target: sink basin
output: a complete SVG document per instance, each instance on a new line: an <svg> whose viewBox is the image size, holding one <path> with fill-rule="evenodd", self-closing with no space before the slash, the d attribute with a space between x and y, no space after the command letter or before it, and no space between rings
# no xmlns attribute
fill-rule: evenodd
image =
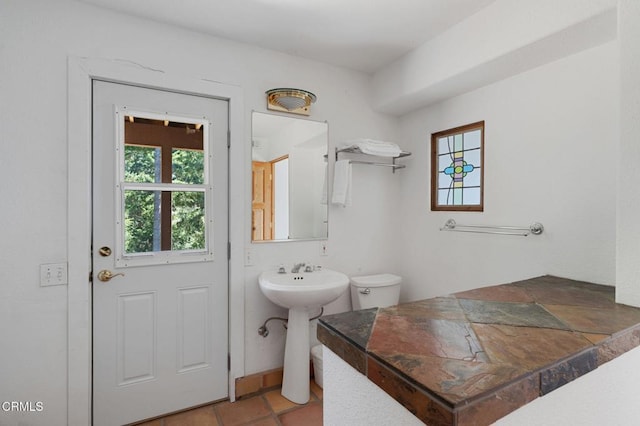
<svg viewBox="0 0 640 426"><path fill-rule="evenodd" d="M345 274L331 270L325 269L320 271L282 274L275 271L263 272L259 277L259 285L264 295L275 304L287 308L310 308L323 306L337 299L348 289L349 279Z"/></svg>
<svg viewBox="0 0 640 426"><path fill-rule="evenodd" d="M306 404L309 400L309 353L310 349L309 326L310 310L327 304L337 299L348 289L349 279L345 274L336 271L324 269L320 271L295 273L285 273L281 274L275 271L263 272L259 277L259 286L264 295L275 304L288 309L287 332L285 347L283 379L281 394L286 398L298 404Z"/></svg>

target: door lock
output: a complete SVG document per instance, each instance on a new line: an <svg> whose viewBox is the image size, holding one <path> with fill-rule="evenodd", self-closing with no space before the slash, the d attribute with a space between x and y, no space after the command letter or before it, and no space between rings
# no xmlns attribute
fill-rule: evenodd
<svg viewBox="0 0 640 426"><path fill-rule="evenodd" d="M113 274L114 273L108 270L102 270L98 272L97 276L100 281L107 282L111 280L113 278L117 276L122 276L126 275L123 273L119 273Z"/></svg>
<svg viewBox="0 0 640 426"><path fill-rule="evenodd" d="M112 251L109 247L105 246L104 246L99 249L99 254L103 257L107 257L111 255Z"/></svg>

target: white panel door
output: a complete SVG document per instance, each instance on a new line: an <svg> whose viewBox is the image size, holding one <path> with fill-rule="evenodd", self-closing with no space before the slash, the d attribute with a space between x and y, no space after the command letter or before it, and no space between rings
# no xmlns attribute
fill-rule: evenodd
<svg viewBox="0 0 640 426"><path fill-rule="evenodd" d="M93 425L122 425L228 397L228 147L228 101L100 81L93 82Z"/></svg>

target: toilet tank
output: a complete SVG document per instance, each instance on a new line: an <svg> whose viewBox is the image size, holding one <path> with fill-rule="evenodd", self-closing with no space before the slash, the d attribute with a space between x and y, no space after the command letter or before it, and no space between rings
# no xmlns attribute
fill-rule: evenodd
<svg viewBox="0 0 640 426"><path fill-rule="evenodd" d="M376 307L385 307L398 304L400 292L401 277L396 275L386 273L382 274L362 276L351 277L351 294L353 310L358 310Z"/></svg>

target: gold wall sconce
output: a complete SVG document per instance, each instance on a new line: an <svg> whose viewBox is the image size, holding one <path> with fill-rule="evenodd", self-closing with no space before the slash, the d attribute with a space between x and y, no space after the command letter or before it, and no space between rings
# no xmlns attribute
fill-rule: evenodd
<svg viewBox="0 0 640 426"><path fill-rule="evenodd" d="M312 93L304 90L291 88L278 88L269 90L266 92L267 98L267 109L310 116L310 105L316 101L316 96Z"/></svg>

